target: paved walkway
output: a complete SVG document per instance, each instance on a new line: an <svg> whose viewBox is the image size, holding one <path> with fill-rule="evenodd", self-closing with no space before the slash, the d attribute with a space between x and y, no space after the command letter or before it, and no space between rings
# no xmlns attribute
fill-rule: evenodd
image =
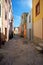
<svg viewBox="0 0 43 65"><path fill-rule="evenodd" d="M15 37L8 42L7 41L1 50L0 48L0 65L43 65L43 54L38 53L34 47L33 43L27 42L28 41L22 38L20 38L16 36L17 37Z"/></svg>

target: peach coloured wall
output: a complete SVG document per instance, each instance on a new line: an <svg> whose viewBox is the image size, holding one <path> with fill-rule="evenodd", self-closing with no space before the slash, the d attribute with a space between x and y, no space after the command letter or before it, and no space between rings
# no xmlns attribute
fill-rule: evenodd
<svg viewBox="0 0 43 65"><path fill-rule="evenodd" d="M9 34L8 21L9 23L8 18L8 14L9 10L8 3L6 4L4 0L2 2L3 7L2 12L2 19L3 25L2 23L3 27L3 33L5 36L5 28L7 28L7 36L6 41L8 41L9 37L8 33ZM5 10L7 13L7 20L5 20Z"/></svg>
<svg viewBox="0 0 43 65"><path fill-rule="evenodd" d="M24 38L26 38L26 24L24 24Z"/></svg>

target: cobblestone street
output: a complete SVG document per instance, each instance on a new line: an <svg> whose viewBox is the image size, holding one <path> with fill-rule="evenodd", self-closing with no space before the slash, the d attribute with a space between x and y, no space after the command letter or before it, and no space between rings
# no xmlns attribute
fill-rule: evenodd
<svg viewBox="0 0 43 65"><path fill-rule="evenodd" d="M6 42L4 46L3 45L1 50L0 48L0 65L43 65L43 54L39 53L34 47L33 43L28 42L28 41L23 38L17 36L15 37L8 42Z"/></svg>

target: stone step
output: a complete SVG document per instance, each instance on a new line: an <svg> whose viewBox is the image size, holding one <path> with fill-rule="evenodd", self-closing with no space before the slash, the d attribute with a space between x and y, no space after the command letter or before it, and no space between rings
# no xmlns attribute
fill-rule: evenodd
<svg viewBox="0 0 43 65"><path fill-rule="evenodd" d="M39 46L43 48L43 43L39 43Z"/></svg>
<svg viewBox="0 0 43 65"><path fill-rule="evenodd" d="M38 51L42 51L43 49L39 46L35 46L35 47Z"/></svg>

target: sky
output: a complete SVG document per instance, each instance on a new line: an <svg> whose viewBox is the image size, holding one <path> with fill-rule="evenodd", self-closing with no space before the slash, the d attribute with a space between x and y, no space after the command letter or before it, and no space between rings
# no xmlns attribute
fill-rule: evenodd
<svg viewBox="0 0 43 65"><path fill-rule="evenodd" d="M31 12L32 6L32 0L12 0L12 10L14 18L14 27L19 27L21 22L21 17L22 13L26 12L27 13L28 11L28 14L30 10Z"/></svg>

